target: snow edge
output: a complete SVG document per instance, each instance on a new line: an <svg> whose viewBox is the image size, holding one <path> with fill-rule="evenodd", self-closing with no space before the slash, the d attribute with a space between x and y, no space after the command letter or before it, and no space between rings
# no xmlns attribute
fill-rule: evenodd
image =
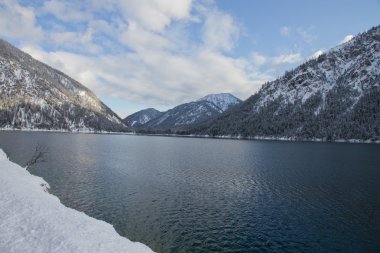
<svg viewBox="0 0 380 253"><path fill-rule="evenodd" d="M59 198L48 192L50 186L43 178L33 175L24 168L10 160L4 151L0 148L0 198L2 205L0 205L0 227L6 226L8 228L0 231L0 252L50 252L54 251L65 252L118 252L141 253L149 253L154 252L147 246L138 242L133 242L126 238L119 235L111 224L104 221L93 218L84 213L65 206L60 202ZM37 231L38 237L33 236L32 231Z"/></svg>

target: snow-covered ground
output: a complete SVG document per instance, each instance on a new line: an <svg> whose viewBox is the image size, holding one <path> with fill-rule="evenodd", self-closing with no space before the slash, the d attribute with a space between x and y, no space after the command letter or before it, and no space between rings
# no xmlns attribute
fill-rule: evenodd
<svg viewBox="0 0 380 253"><path fill-rule="evenodd" d="M32 175L25 169L16 164L9 161L5 153L0 148L0 252L90 252L118 252L137 253L154 252L143 244L137 242L133 242L119 235L110 224L90 217L83 213L64 206L57 197L47 192L49 186L42 178Z"/></svg>

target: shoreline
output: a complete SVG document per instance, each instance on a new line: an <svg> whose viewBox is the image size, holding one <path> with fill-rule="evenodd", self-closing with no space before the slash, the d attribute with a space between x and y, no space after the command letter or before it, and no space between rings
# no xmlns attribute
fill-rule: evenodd
<svg viewBox="0 0 380 253"><path fill-rule="evenodd" d="M229 135L221 136L198 135L191 135L169 134L152 134L138 133L130 134L130 135L153 136L174 137L195 138L216 139L239 140L256 140L273 141L296 142L311 142L334 143L346 143L369 144L380 144L380 140L373 141L369 140L350 139L348 140L343 139L333 140L329 141L317 138L313 138L309 139L305 138L283 137L274 137L262 136L246 137Z"/></svg>
<svg viewBox="0 0 380 253"><path fill-rule="evenodd" d="M281 137L258 136L248 137L229 135L212 136L206 135L199 135L195 134L185 135L177 134L149 133L127 132L116 132L102 131L82 130L72 131L61 129L20 129L4 128L0 128L0 131L21 132L42 132L57 133L80 134L97 134L120 135L148 136L176 137L193 138L215 139L246 140L253 140L276 141L299 142L312 142L335 143L342 143L365 144L380 144L380 140L371 141L371 140L350 139L348 140L344 139L330 140L325 140L318 138L309 138Z"/></svg>
<svg viewBox="0 0 380 253"><path fill-rule="evenodd" d="M132 242L128 238L120 236L116 231L112 225L104 221L93 218L80 211L64 206L57 197L48 192L49 185L43 178L33 175L26 169L17 164L10 161L2 149L0 149L0 226L7 229L0 229L0 252L110 252L150 253L154 252L147 246L138 242Z"/></svg>

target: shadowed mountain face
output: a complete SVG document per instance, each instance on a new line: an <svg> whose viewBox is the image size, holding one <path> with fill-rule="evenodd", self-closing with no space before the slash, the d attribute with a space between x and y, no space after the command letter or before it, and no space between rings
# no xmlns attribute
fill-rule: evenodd
<svg viewBox="0 0 380 253"><path fill-rule="evenodd" d="M219 116L211 122L195 129L190 130L185 133L207 134L213 136L227 135L238 136L286 137L304 139L319 138L329 140L347 139L374 140L380 140L380 25L364 33L357 36L350 41L331 50L315 59L310 60L293 70L287 72L280 78L264 85L261 90L239 105Z"/></svg>
<svg viewBox="0 0 380 253"><path fill-rule="evenodd" d="M14 47L8 43L0 39L0 128L33 129L67 130L70 131L126 131L127 127L123 124L118 116L97 98L93 92L68 76L34 59L29 55Z"/></svg>
<svg viewBox="0 0 380 253"><path fill-rule="evenodd" d="M133 126L137 128L153 131L172 131L188 129L189 128L208 121L227 110L240 103L242 101L228 93L222 93L220 94L214 94L208 95L196 101L179 105L163 113L154 112L155 117L153 118L152 109L143 110L127 117L124 122L130 121L131 126L134 121L136 122ZM138 124L140 117L144 123ZM151 114L147 115L147 110Z"/></svg>

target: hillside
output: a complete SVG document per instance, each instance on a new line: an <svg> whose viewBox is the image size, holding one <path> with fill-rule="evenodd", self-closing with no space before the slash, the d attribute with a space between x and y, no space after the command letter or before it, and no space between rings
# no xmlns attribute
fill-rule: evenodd
<svg viewBox="0 0 380 253"><path fill-rule="evenodd" d="M149 108L147 109L141 110L137 112L130 115L123 119L123 123L129 126L134 127L139 127L143 125L151 120L156 118L163 114L159 111L153 108Z"/></svg>
<svg viewBox="0 0 380 253"><path fill-rule="evenodd" d="M29 55L14 47L0 38L0 128L15 129L40 129L74 131L126 131L127 129L116 114L98 99L92 91L63 73L48 66L34 59Z"/></svg>
<svg viewBox="0 0 380 253"><path fill-rule="evenodd" d="M255 94L241 104L222 114L210 123L183 133L200 134L205 134L213 136L221 136L225 135L247 137L260 137L305 139L344 140L354 139L363 140L380 140L380 25L362 34L355 37L350 41L331 50L315 59L311 59L293 70L287 72L281 77L276 80L267 83Z"/></svg>

